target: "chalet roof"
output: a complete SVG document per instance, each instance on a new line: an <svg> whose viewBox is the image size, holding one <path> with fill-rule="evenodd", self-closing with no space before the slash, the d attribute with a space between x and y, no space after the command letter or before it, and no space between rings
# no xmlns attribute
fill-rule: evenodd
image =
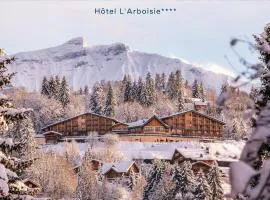
<svg viewBox="0 0 270 200"><path fill-rule="evenodd" d="M51 133L62 136L62 134L58 132L54 131L48 131L42 134L44 135L51 134Z"/></svg>
<svg viewBox="0 0 270 200"><path fill-rule="evenodd" d="M109 117L105 116L90 112L87 112L82 114L69 118L67 118L63 120L50 124L42 128L43 131L44 129L57 124L67 121L71 120L77 117L84 116L82 115L87 115L89 114L94 115L96 116L105 118L110 119L118 123L123 123L121 122L116 119Z"/></svg>
<svg viewBox="0 0 270 200"><path fill-rule="evenodd" d="M148 119L144 119L129 123L128 124L128 128L142 127L144 126L153 119L157 119L164 127L168 128L170 127L159 118L155 115L152 116L152 117Z"/></svg>
<svg viewBox="0 0 270 200"><path fill-rule="evenodd" d="M194 105L201 105L206 106L207 104L207 102L197 101L196 102L195 100Z"/></svg>
<svg viewBox="0 0 270 200"><path fill-rule="evenodd" d="M129 170L131 166L135 164L136 165L134 161L129 161L131 162L127 162L111 163L104 163L101 168L101 172L102 174L106 174L108 171L113 170L119 173L125 173L129 171L127 170Z"/></svg>
<svg viewBox="0 0 270 200"><path fill-rule="evenodd" d="M173 156L176 150L177 151L179 150L175 149L171 148L171 149L164 150L160 149L153 150L146 150L148 149L139 152L138 154L133 156L133 159L138 160L152 160L156 159L165 160L172 160Z"/></svg>
<svg viewBox="0 0 270 200"><path fill-rule="evenodd" d="M193 150L187 149L177 148L178 152L186 158L189 159L196 161L207 160L215 160L215 158L211 155L205 153L205 152L198 150L200 151L194 151L194 148Z"/></svg>
<svg viewBox="0 0 270 200"><path fill-rule="evenodd" d="M182 115L188 112L193 112L200 115L212 120L216 121L222 124L225 124L225 122L223 122L223 121L208 115L204 113L199 112L193 109L188 109L190 110L187 110L180 112L175 113L171 115L160 118L161 120L165 119L178 115Z"/></svg>
<svg viewBox="0 0 270 200"><path fill-rule="evenodd" d="M197 161L193 163L192 162L192 167L194 165L201 164L210 168L211 168L211 165L210 165L205 162L201 161Z"/></svg>
<svg viewBox="0 0 270 200"><path fill-rule="evenodd" d="M114 127L120 124L125 125L129 126L128 125L128 123L120 122L119 122L115 124L111 127Z"/></svg>

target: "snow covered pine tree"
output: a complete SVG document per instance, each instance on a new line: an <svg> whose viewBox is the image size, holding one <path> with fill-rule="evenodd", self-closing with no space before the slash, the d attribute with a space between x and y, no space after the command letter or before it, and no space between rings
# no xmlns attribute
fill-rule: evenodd
<svg viewBox="0 0 270 200"><path fill-rule="evenodd" d="M20 119L23 120L28 114L31 111L27 109L15 109L12 105L10 101L7 96L2 93L3 87L9 84L11 79L15 74L8 74L7 71L6 65L12 62L15 59L5 59L0 61L0 120L1 118L0 127L0 134L1 132L0 141L0 199L31 199L30 195L36 192L32 189L26 186L21 180L19 175L28 167L33 163L33 160L21 160L20 158L14 157L14 151L15 153L24 146L23 142L13 142L12 138L6 138L5 133L8 128L8 124L12 123L12 121Z"/></svg>
<svg viewBox="0 0 270 200"><path fill-rule="evenodd" d="M256 118L254 118L254 127L252 135L243 150L240 161L231 165L231 180L232 188L231 195L234 196L239 195L244 196L248 199L252 199L268 200L270 197L270 161L269 157L270 147L270 23L265 28L264 32L258 36L255 36L256 44L256 48L259 52L261 62L255 65L248 66L248 70L252 70L255 72L250 75L250 79L261 78L261 86L259 90L259 94L255 103L255 108L251 109L250 115L252 116L256 113ZM231 42L232 47L237 41L236 39Z"/></svg>

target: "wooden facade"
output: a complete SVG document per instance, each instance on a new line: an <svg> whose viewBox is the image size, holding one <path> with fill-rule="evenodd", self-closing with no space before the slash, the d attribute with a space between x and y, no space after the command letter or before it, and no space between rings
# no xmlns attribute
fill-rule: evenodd
<svg viewBox="0 0 270 200"><path fill-rule="evenodd" d="M120 139L125 141L156 142L177 142L189 139L195 140L199 138L204 139L215 139L222 138L222 134L224 122L197 111L192 110L177 113L164 117L160 118L155 115L148 119L138 121L129 123L124 123L112 118L107 117L91 113L87 113L55 123L43 128L44 135L47 143L49 142L53 143L58 141L59 137L68 139L70 138L74 138L79 141L79 140L84 141L87 135L91 132L96 132L101 135L110 132L112 132L120 135ZM59 135L55 134L59 132Z"/></svg>
<svg viewBox="0 0 270 200"><path fill-rule="evenodd" d="M128 128L128 133L133 134L131 133L140 134L169 134L169 126L162 121L156 116L154 114L154 116L147 120L139 120L141 121L137 124L138 123L131 123L131 124Z"/></svg>
<svg viewBox="0 0 270 200"><path fill-rule="evenodd" d="M180 113L173 114L173 115L162 118L163 121L171 127L171 134L179 135L189 137L219 138L222 137L222 132L223 126L225 123L221 121L201 113L193 110L189 110L191 111L187 111Z"/></svg>
<svg viewBox="0 0 270 200"><path fill-rule="evenodd" d="M62 134L55 131L48 131L44 133L45 138L45 142L48 143L53 144L57 143L62 136Z"/></svg>
<svg viewBox="0 0 270 200"><path fill-rule="evenodd" d="M84 113L86 114L79 115L75 117L58 122L47 126L42 129L43 132L54 131L62 134L64 136L62 137L69 136L86 136L91 132L97 132L100 134L104 134L111 131L112 126L118 123L120 123L115 119L104 116L99 115L92 113Z"/></svg>
<svg viewBox="0 0 270 200"><path fill-rule="evenodd" d="M211 165L210 165L205 162L201 161L197 161L197 162L192 163L192 170L195 174L199 172L201 170L206 174L208 173L211 168Z"/></svg>

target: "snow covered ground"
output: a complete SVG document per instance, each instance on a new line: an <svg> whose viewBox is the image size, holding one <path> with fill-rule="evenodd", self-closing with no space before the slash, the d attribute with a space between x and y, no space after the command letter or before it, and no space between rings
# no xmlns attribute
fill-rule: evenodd
<svg viewBox="0 0 270 200"><path fill-rule="evenodd" d="M205 158L207 156L213 159L222 160L238 160L241 152L244 146L245 142L240 141L226 140L228 141L216 142L212 143L194 142L187 142L165 143L139 142L132 142L120 141L118 145L119 150L123 155L125 161L129 161L136 157L144 154L147 152L156 153L157 155L162 153L165 154L173 151L177 149L184 153L193 157L201 156L202 153ZM43 151L52 150L61 154L65 151L65 143L59 143L55 145L46 145L42 146ZM78 147L82 156L88 147L88 143L78 143ZM103 143L98 143L93 147L98 150L104 148Z"/></svg>
<svg viewBox="0 0 270 200"><path fill-rule="evenodd" d="M216 142L212 143L194 142L161 143L141 142L128 142L120 141L118 145L119 150L123 155L124 161L129 161L134 158L143 157L151 157L160 158L169 157L176 148L181 152L188 156L195 157L200 157L200 159L206 159L210 157L211 159L235 161L239 159L242 150L245 144L245 141L240 141L226 140L228 141ZM230 193L231 187L229 180L229 167L221 167L221 169L225 175L223 179L223 185L224 193L226 194ZM55 145L46 145L42 146L42 150L46 151L51 150L62 154L65 150L65 143L59 143ZM80 151L82 156L88 147L88 143L78 143L78 147ZM96 150L104 148L104 143L97 143L94 147Z"/></svg>

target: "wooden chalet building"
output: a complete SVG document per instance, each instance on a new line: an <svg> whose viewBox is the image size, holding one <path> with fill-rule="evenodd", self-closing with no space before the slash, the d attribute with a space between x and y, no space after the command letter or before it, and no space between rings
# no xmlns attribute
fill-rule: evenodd
<svg viewBox="0 0 270 200"><path fill-rule="evenodd" d="M130 173L139 173L139 168L134 161L129 162L111 163L104 163L101 168L101 173L106 179L111 180L119 178L126 178L130 176Z"/></svg>
<svg viewBox="0 0 270 200"><path fill-rule="evenodd" d="M101 135L111 132L119 135L121 140L128 141L153 142L176 142L186 140L204 140L218 139L222 138L222 134L224 122L208 115L201 111L206 104L197 102L194 106L195 109L192 109L166 116L161 118L155 115L150 118L129 123L124 123L112 118L92 113L86 113L46 126L42 130L45 137L46 143L55 143L61 141L74 139L78 141L84 141L89 133L94 131Z"/></svg>
<svg viewBox="0 0 270 200"><path fill-rule="evenodd" d="M115 119L100 115L92 113L85 113L80 115L79 115L72 118L66 119L56 123L51 124L47 126L42 129L43 134L45 137L45 141L48 143L54 143L65 140L66 139L73 139L81 141L85 140L87 135L91 132L97 132L102 135L102 134L106 134L107 132L111 132L111 128L116 124L120 122L119 121Z"/></svg>
<svg viewBox="0 0 270 200"><path fill-rule="evenodd" d="M192 170L195 174L199 172L201 170L206 174L208 173L211 168L212 164L209 164L205 162L201 161L197 161L197 162L192 163Z"/></svg>
<svg viewBox="0 0 270 200"><path fill-rule="evenodd" d="M153 160L161 160L165 162L167 162L171 164L179 163L179 164L183 162L188 160L191 161L191 159L184 157L179 150L175 149L161 150L153 150L149 149L149 150L141 152L140 151L138 155L133 155L133 160L137 163L142 163L151 164L155 161Z"/></svg>
<svg viewBox="0 0 270 200"><path fill-rule="evenodd" d="M119 123L112 127L112 132L119 134L123 140L127 141L162 142L175 142L192 139L218 139L222 137L223 126L226 124L222 121L195 110L188 110L160 118L155 115L149 119L141 120L135 122L129 123Z"/></svg>

